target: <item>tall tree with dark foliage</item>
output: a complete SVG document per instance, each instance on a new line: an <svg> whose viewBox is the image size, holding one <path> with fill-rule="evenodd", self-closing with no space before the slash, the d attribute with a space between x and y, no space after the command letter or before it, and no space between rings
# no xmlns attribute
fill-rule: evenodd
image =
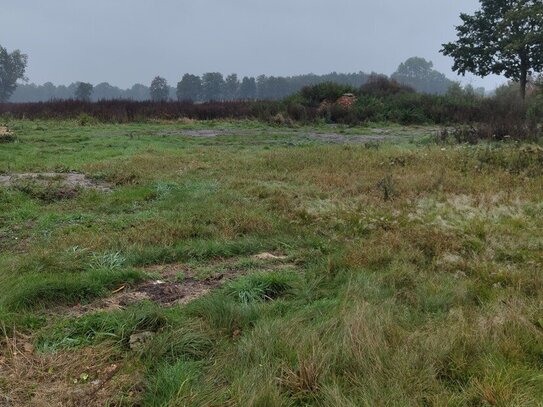
<svg viewBox="0 0 543 407"><path fill-rule="evenodd" d="M444 74L437 71L433 68L433 63L420 57L413 57L400 64L396 72L390 78L404 85L407 85L413 88L418 92L434 94L445 94L453 84L453 81L449 80Z"/></svg>
<svg viewBox="0 0 543 407"><path fill-rule="evenodd" d="M230 100L235 100L239 98L239 94L240 84L236 73L228 75L225 79L224 90L224 95L225 99Z"/></svg>
<svg viewBox="0 0 543 407"><path fill-rule="evenodd" d="M154 78L151 84L150 91L150 96L153 101L160 102L167 101L169 97L169 89L167 81L163 78L159 76Z"/></svg>
<svg viewBox="0 0 543 407"><path fill-rule="evenodd" d="M200 100L202 93L202 82L200 77L195 75L189 74L185 74L180 82L178 82L177 87L176 93L178 101L192 101L192 102Z"/></svg>
<svg viewBox="0 0 543 407"><path fill-rule="evenodd" d="M83 82L79 82L75 91L74 98L81 101L90 102L91 100L92 94L94 88L92 84Z"/></svg>
<svg viewBox="0 0 543 407"><path fill-rule="evenodd" d="M242 81L240 86L239 95L240 99L245 100L252 100L256 99L257 93L257 88L256 81L254 77L244 77Z"/></svg>
<svg viewBox="0 0 543 407"><path fill-rule="evenodd" d="M463 24L457 27L457 41L449 43L443 45L442 53L454 59L453 69L461 74L469 72L482 77L492 74L503 75L508 78L519 82L521 97L525 98L528 79L530 74L543 71L543 2L539 0L480 0L481 8L472 15L460 14Z"/></svg>
<svg viewBox="0 0 543 407"><path fill-rule="evenodd" d="M17 87L17 81L26 79L24 75L27 65L28 60L27 55L23 54L18 49L10 53L0 45L0 102L7 102Z"/></svg>
<svg viewBox="0 0 543 407"><path fill-rule="evenodd" d="M217 101L223 99L225 82L222 74L218 72L211 72L209 73L205 73L202 78L202 86L204 98L207 101Z"/></svg>

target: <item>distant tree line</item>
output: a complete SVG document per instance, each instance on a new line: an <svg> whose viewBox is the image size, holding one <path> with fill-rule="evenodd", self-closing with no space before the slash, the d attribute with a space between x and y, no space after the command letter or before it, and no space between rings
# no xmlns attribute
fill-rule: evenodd
<svg viewBox="0 0 543 407"><path fill-rule="evenodd" d="M10 99L10 102L18 103L25 102L41 102L55 100L80 99L81 94L78 91L82 82L74 83L67 86L63 85L55 86L52 82L48 82L42 85L30 84L19 84L17 88ZM122 89L105 82L92 87L89 98L93 101L102 100L129 99L128 100L142 101L150 99L150 94L149 87L142 84L136 84L128 89Z"/></svg>
<svg viewBox="0 0 543 407"><path fill-rule="evenodd" d="M20 84L10 98L10 102L34 102L69 99L76 99L84 101L113 100L121 99L126 100L143 101L147 100L162 101L172 100L198 102L236 100L279 100L296 93L305 87L325 83L333 83L358 88L367 83L370 78L375 75L362 72L354 73L333 73L322 75L311 74L292 76L276 76L238 77L236 73L225 76L218 72L211 72L201 75L185 74L175 87L170 86L165 79L159 76L155 77L150 85L137 84L128 89L122 89L104 82L94 86L84 82L74 83L68 86L56 86L49 82L42 85L28 84ZM433 69L433 63L418 57L414 57L401 64L391 78L402 84L408 85L418 92L443 95L455 84L443 74Z"/></svg>
<svg viewBox="0 0 543 407"><path fill-rule="evenodd" d="M150 85L137 84L128 89L122 89L105 82L94 86L90 95L91 101L123 99L138 101L153 100L175 100L196 102L230 100L253 100L257 99L278 100L297 92L304 87L325 82L333 82L358 87L367 82L370 75L362 72L349 74L335 73L324 75L317 75L311 74L287 77L272 76L244 77L239 79L237 73L226 76L218 72L210 72L200 76L189 74L183 76L176 87L169 86L165 79L157 76ZM19 84L9 101L16 103L25 102L34 102L69 99L78 99L85 100L78 91L83 82L73 83L67 86L63 85L56 86L49 81L43 85L29 84Z"/></svg>

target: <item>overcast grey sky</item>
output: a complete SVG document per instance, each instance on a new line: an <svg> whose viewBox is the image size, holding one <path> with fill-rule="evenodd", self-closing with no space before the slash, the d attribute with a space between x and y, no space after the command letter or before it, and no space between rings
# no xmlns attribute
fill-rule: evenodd
<svg viewBox="0 0 543 407"><path fill-rule="evenodd" d="M458 80L451 70L452 61L438 54L442 43L455 39L454 26L459 24L459 12L472 12L478 8L478 0L156 0L0 0L0 44L10 50L18 48L29 55L28 76L31 82L65 84L77 81L87 81L95 84L106 81L117 86L128 87L137 82L149 83L155 75L164 76L173 86L186 72L199 74L210 71L248 75L285 75L313 73L372 71L389 74L395 70L399 63L412 56L420 56L434 61L435 68ZM492 88L504 80L496 77L484 79L465 77L463 82Z"/></svg>

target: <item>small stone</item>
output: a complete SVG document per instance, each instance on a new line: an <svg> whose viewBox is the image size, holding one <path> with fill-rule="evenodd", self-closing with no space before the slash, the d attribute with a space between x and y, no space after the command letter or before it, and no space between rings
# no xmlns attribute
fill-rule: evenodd
<svg viewBox="0 0 543 407"><path fill-rule="evenodd" d="M110 374L116 371L118 367L116 364L112 364L104 369L104 373L109 374Z"/></svg>
<svg viewBox="0 0 543 407"><path fill-rule="evenodd" d="M445 254L443 257L443 261L447 262L445 263L456 264L461 263L463 260L461 256L448 253L450 254Z"/></svg>
<svg viewBox="0 0 543 407"><path fill-rule="evenodd" d="M34 352L34 346L32 344L28 343L24 343L23 346L24 352L27 354L33 354Z"/></svg>
<svg viewBox="0 0 543 407"><path fill-rule="evenodd" d="M278 256L271 253L264 252L266 253L261 253L254 256L255 259L260 260L282 260L286 259L286 256Z"/></svg>
<svg viewBox="0 0 543 407"><path fill-rule="evenodd" d="M153 332L145 331L147 332L143 332L131 335L129 341L129 345L131 350L136 350L141 348L145 343L146 342L155 335Z"/></svg>
<svg viewBox="0 0 543 407"><path fill-rule="evenodd" d="M462 271L457 271L454 275L455 278L458 279L462 279L466 277L467 277L466 273Z"/></svg>

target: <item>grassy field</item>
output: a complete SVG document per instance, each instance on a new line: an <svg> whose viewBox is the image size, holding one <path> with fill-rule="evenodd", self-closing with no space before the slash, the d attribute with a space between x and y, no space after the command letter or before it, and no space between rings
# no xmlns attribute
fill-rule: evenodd
<svg viewBox="0 0 543 407"><path fill-rule="evenodd" d="M432 127L294 128L269 127L255 122L180 122L116 125L18 121L9 123L16 139L0 145L0 319L3 335L0 345L0 405L13 406L528 406L543 406L543 148L534 145L502 144L467 145L435 144Z"/></svg>

